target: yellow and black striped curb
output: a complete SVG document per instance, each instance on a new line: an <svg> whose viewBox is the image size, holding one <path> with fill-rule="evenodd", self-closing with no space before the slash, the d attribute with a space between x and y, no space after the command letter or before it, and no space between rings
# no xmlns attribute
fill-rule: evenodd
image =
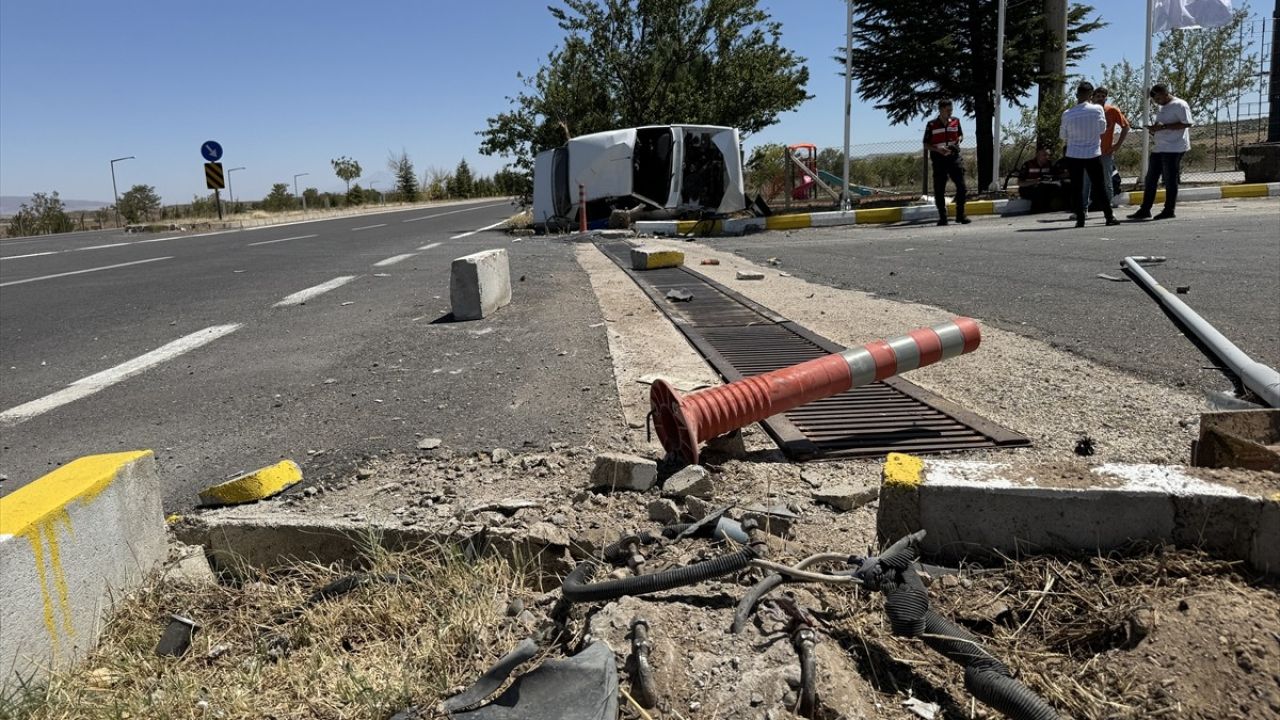
<svg viewBox="0 0 1280 720"><path fill-rule="evenodd" d="M937 220L937 209L932 205L913 205L909 206L856 210L785 214L759 218L737 218L725 220L690 221L639 221L633 226L637 232L663 236L697 235L702 236L739 235L752 231L801 229L806 228ZM1178 202L1280 196L1280 182L1207 187L1185 187L1179 192ZM1030 201L1018 198L966 203L966 216L997 215L1008 216L1025 214L1030 211ZM1117 196L1120 204L1138 205L1142 200L1142 191L1132 191ZM1155 202L1164 202L1164 190L1158 190ZM948 205L948 216L955 216L955 205Z"/></svg>

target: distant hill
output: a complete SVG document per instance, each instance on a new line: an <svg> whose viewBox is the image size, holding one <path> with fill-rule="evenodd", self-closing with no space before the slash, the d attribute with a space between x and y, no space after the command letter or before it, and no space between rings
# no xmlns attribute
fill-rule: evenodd
<svg viewBox="0 0 1280 720"><path fill-rule="evenodd" d="M30 203L30 196L0 196L0 216L7 216L15 214L23 203ZM62 199L64 208L69 211L87 211L109 206L111 203L101 201Z"/></svg>

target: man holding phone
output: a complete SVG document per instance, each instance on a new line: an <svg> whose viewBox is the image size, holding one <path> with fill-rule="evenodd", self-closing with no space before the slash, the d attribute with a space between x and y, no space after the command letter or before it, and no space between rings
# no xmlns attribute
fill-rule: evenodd
<svg viewBox="0 0 1280 720"><path fill-rule="evenodd" d="M1158 105L1154 123L1146 129L1153 134L1154 144L1145 178L1143 202L1138 211L1127 217L1133 220L1158 220L1174 218L1179 184L1182 157L1190 148L1191 115L1188 104L1183 100L1172 95L1165 84L1159 83L1152 86L1149 97ZM1153 217L1151 211L1161 176L1165 185L1166 195L1163 210Z"/></svg>

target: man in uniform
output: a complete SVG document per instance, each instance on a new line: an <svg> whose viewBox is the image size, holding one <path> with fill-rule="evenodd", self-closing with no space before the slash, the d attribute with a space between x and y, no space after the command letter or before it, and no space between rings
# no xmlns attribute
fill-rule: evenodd
<svg viewBox="0 0 1280 720"><path fill-rule="evenodd" d="M939 116L928 122L924 131L923 145L931 158L934 183L934 196L939 218L937 224L943 226L948 224L945 193L947 179L950 178L955 187L956 222L967 225L970 221L965 215L966 189L960 147L963 135L958 118L952 117L953 101L944 99L938 102Z"/></svg>
<svg viewBox="0 0 1280 720"><path fill-rule="evenodd" d="M1022 164L1018 176L1018 189L1020 197L1030 200L1032 213L1044 212L1051 209L1054 196L1061 192L1061 184L1054 178L1054 164L1051 160L1049 150L1038 146L1035 157Z"/></svg>
<svg viewBox="0 0 1280 720"><path fill-rule="evenodd" d="M1082 179L1087 174L1092 186L1093 200L1102 206L1107 225L1119 224L1107 199L1101 161L1101 136L1106 127L1105 113L1102 107L1091 102L1094 89L1091 83L1083 82L1076 89L1077 104L1063 113L1060 128L1060 138L1066 141L1064 156L1071 175L1071 190L1076 228L1084 227L1090 201L1084 197Z"/></svg>

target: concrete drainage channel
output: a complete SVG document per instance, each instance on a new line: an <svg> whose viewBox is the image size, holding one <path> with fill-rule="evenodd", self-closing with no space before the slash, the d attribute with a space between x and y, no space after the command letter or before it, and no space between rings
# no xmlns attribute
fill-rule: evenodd
<svg viewBox="0 0 1280 720"><path fill-rule="evenodd" d="M1030 445L1028 438L975 415L903 379L893 377L808 404L760 423L790 459L808 460L882 456L890 452L926 453ZM734 381L846 350L841 346L806 329L702 275L680 265L636 271L631 265L631 244L620 242L600 242L601 251L619 265L643 290L725 380ZM690 299L672 303L669 294Z"/></svg>

